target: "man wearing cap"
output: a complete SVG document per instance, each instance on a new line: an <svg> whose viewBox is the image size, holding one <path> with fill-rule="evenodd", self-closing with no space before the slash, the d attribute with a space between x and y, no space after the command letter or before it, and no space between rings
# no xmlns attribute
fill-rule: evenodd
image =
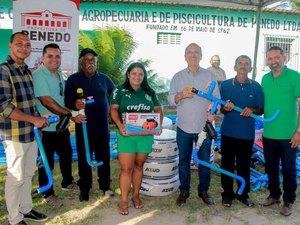
<svg viewBox="0 0 300 225"><path fill-rule="evenodd" d="M79 57L80 71L70 76L66 82L65 95L65 102L67 107L77 111L84 108L86 118L88 135L90 150L95 153L96 162L103 161L103 165L97 168L99 188L106 196L113 196L114 194L110 189L110 150L109 143L110 139L109 128L109 104L108 99L115 86L110 78L106 75L96 71L97 59L97 55L95 51L89 48L85 48L81 52ZM92 187L92 171L87 162L83 137L83 132L81 123L85 120L82 117L82 120L77 120L75 125L76 137L76 142L78 154L78 165L80 178L78 182L80 189L79 201L88 201L90 188ZM92 104L85 104L83 100L89 97L93 97L94 101ZM83 90L83 95L78 96L77 91L78 87Z"/></svg>

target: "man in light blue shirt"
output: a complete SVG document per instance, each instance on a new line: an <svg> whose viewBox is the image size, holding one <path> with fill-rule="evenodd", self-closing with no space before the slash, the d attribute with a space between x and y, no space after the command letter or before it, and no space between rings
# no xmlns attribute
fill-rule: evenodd
<svg viewBox="0 0 300 225"><path fill-rule="evenodd" d="M208 107L212 102L191 92L188 87L192 86L201 91L205 91L207 84L212 81L216 81L214 74L210 71L199 66L199 63L202 58L202 54L201 47L194 43L190 43L185 50L185 59L188 65L188 67L176 73L172 79L168 98L170 105L177 105L177 143L179 151L179 164L180 194L175 203L179 206L185 203L190 194L190 162L193 149L193 144L198 140L198 135L203 129L207 120L207 111ZM199 165L198 173L199 177L198 195L206 204L210 205L214 204L212 197L208 194L208 190L210 183L210 169ZM204 141L199 151L199 159L209 162L210 158L211 144L211 140L208 136ZM213 92L213 95L219 98L220 94L217 86Z"/></svg>
<svg viewBox="0 0 300 225"><path fill-rule="evenodd" d="M33 73L33 79L35 96L37 99L37 107L40 114L43 115L51 114L51 116L59 115L60 117L70 115L70 111L65 108L64 101L64 91L65 83L59 68L61 64L61 51L58 45L53 43L44 46L42 60L43 64ZM54 152L56 152L59 157L59 163L62 176L62 190L70 190L75 189L77 185L73 182L72 171L72 149L69 137L70 135L69 130L65 129L61 132L58 133L56 129L57 123L53 123L48 127L42 129L42 141L49 164L51 171L54 167ZM42 193L42 195L46 204L53 207L59 207L63 205L62 201L57 198L52 187L49 189ZM48 178L43 164L40 160L38 168L39 187L44 186L48 183Z"/></svg>

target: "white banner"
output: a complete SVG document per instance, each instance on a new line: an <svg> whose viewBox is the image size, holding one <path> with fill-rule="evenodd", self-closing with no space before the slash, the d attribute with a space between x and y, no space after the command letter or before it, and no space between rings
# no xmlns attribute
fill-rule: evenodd
<svg viewBox="0 0 300 225"><path fill-rule="evenodd" d="M41 63L41 59L43 48L46 44L55 43L60 46L62 53L62 61L61 70L68 75L77 71L78 57L78 42L79 20L79 10L80 0L13 0L13 32L24 31L28 32L28 35L31 41L32 48L32 52L30 56L26 61L30 68L34 70Z"/></svg>

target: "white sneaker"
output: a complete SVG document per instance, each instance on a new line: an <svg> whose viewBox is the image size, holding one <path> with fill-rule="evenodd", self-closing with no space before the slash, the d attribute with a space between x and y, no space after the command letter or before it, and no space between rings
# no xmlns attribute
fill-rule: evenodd
<svg viewBox="0 0 300 225"><path fill-rule="evenodd" d="M48 197L43 200L47 205L52 207L54 208L58 208L62 206L63 206L63 202L54 195L52 195Z"/></svg>
<svg viewBox="0 0 300 225"><path fill-rule="evenodd" d="M65 191L72 191L73 190L78 191L79 189L79 188L76 182L73 182L66 187L62 187L62 190Z"/></svg>
<svg viewBox="0 0 300 225"><path fill-rule="evenodd" d="M110 190L105 191L104 195L108 197L113 197L114 196L114 192L113 191L109 189Z"/></svg>

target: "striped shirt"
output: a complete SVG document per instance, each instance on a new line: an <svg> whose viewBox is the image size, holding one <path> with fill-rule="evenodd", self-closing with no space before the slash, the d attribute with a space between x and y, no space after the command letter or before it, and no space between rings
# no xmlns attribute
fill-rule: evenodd
<svg viewBox="0 0 300 225"><path fill-rule="evenodd" d="M10 115L15 108L17 108L27 114L33 115L37 115L37 111L35 102L34 97L34 93L31 73L27 65L23 66L18 65L9 55L4 63L0 64L0 131L0 140L10 140L23 143L32 142L34 139L33 124L26 122L13 120L9 118Z"/></svg>

